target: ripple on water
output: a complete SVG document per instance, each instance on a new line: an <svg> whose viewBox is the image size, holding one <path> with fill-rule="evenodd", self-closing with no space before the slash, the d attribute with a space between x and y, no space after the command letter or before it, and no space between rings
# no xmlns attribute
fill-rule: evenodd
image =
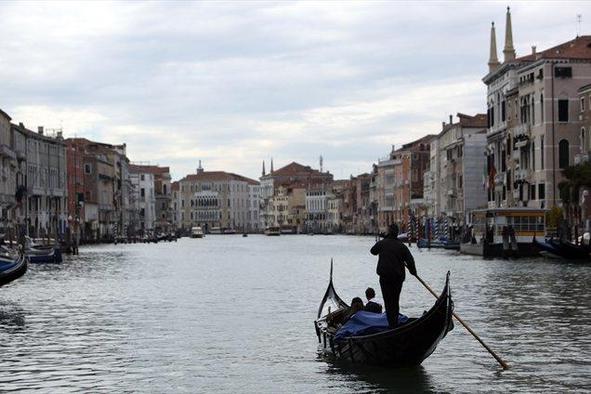
<svg viewBox="0 0 591 394"><path fill-rule="evenodd" d="M62 265L33 265L24 278L0 289L1 390L38 389L56 392L81 391L224 392L393 392L480 392L495 391L558 392L587 390L591 377L591 315L591 266L542 260L488 261L444 251L414 251L420 276L439 290L449 269L457 313L513 367L501 373L494 359L458 324L422 367L403 370L352 367L319 357L312 322L327 283L330 258L335 260L334 282L339 294L346 300L362 295L367 285L380 289L375 273L375 258L367 253L374 240L367 237L250 236L246 239L239 236L209 236L201 240L183 239L176 243L97 246L83 248L80 256L68 257ZM409 277L404 285L401 303L403 312L416 316L431 306L434 300L417 281Z"/></svg>

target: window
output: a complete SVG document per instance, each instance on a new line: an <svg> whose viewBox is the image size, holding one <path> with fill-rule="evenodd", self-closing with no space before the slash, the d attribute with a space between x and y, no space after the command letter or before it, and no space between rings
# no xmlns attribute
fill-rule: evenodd
<svg viewBox="0 0 591 394"><path fill-rule="evenodd" d="M586 132L584 127L582 128L581 129L581 152L587 152L587 147Z"/></svg>
<svg viewBox="0 0 591 394"><path fill-rule="evenodd" d="M91 164L87 163L86 162L84 166L85 172L85 174L91 174L92 172L92 168Z"/></svg>
<svg viewBox="0 0 591 394"><path fill-rule="evenodd" d="M530 200L534 200L536 199L535 196L535 185L530 185L530 194L529 196Z"/></svg>
<svg viewBox="0 0 591 394"><path fill-rule="evenodd" d="M145 196L145 189L143 188L142 187L140 191L140 195L143 199Z"/></svg>
<svg viewBox="0 0 591 394"><path fill-rule="evenodd" d="M545 199L545 185L544 183L540 183L539 185L538 183L538 199L541 200Z"/></svg>
<svg viewBox="0 0 591 394"><path fill-rule="evenodd" d="M558 121L561 122L568 122L568 109L569 105L568 99L562 99L558 100Z"/></svg>
<svg viewBox="0 0 591 394"><path fill-rule="evenodd" d="M535 167L536 160L535 159L535 143L532 139L531 148L531 166L532 170L533 170L537 169Z"/></svg>
<svg viewBox="0 0 591 394"><path fill-rule="evenodd" d="M503 100L501 103L501 121L503 121L503 123L506 119L506 102Z"/></svg>
<svg viewBox="0 0 591 394"><path fill-rule="evenodd" d="M544 166L544 144L544 136L540 136L540 152L541 150L540 157L540 164L541 162L540 169L544 170L542 169L546 168Z"/></svg>
<svg viewBox="0 0 591 394"><path fill-rule="evenodd" d="M581 97L580 102L580 108L581 112L584 112L585 110L585 97Z"/></svg>
<svg viewBox="0 0 591 394"><path fill-rule="evenodd" d="M544 93L540 94L540 110L541 122L545 121L544 120L544 98L543 94Z"/></svg>
<svg viewBox="0 0 591 394"><path fill-rule="evenodd" d="M554 76L557 78L572 78L572 68L570 67L555 67L554 72Z"/></svg>
<svg viewBox="0 0 591 394"><path fill-rule="evenodd" d="M566 139L562 139L559 143L559 168L563 169L569 166L569 144L567 140Z"/></svg>
<svg viewBox="0 0 591 394"><path fill-rule="evenodd" d="M143 181L145 181L145 175L143 174L140 175L140 180Z"/></svg>

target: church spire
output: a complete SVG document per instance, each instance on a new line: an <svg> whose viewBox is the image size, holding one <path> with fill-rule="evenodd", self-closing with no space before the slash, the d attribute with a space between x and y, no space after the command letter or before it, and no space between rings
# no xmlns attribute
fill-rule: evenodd
<svg viewBox="0 0 591 394"><path fill-rule="evenodd" d="M488 64L489 68L489 72L493 72L494 71L498 68L500 64L498 60L497 54L496 39L496 33L494 23L493 21L491 26L490 49L490 54Z"/></svg>
<svg viewBox="0 0 591 394"><path fill-rule="evenodd" d="M515 50L513 46L512 28L511 19L510 7L507 7L506 20L505 40L505 44L503 52L504 56L504 62L507 62L515 60L516 56Z"/></svg>
<svg viewBox="0 0 591 394"><path fill-rule="evenodd" d="M262 166L262 176L265 176L266 174L265 167L265 163L263 159Z"/></svg>

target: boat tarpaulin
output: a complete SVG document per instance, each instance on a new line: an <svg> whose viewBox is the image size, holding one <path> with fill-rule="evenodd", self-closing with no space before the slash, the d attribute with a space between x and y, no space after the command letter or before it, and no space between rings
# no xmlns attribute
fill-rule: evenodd
<svg viewBox="0 0 591 394"><path fill-rule="evenodd" d="M390 329L388 323L386 313L376 313L364 311L359 311L352 316L337 332L335 336L336 341L352 336L359 336L372 334L388 330ZM399 314L398 319L398 324L403 324L408 321L408 317L402 314Z"/></svg>

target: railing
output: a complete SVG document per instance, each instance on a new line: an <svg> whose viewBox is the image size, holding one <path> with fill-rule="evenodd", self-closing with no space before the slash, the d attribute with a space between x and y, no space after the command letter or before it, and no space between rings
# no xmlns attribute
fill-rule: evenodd
<svg viewBox="0 0 591 394"><path fill-rule="evenodd" d="M576 165L584 163L589 161L589 155L588 153L582 154L576 154L574 158L574 164Z"/></svg>
<svg viewBox="0 0 591 394"><path fill-rule="evenodd" d="M529 138L531 134L531 125L527 123L523 124L519 124L513 128L513 133L514 137L517 137L524 136Z"/></svg>
<svg viewBox="0 0 591 394"><path fill-rule="evenodd" d="M505 175L503 173L495 175L494 182L495 180L495 184L503 184L505 180Z"/></svg>
<svg viewBox="0 0 591 394"><path fill-rule="evenodd" d="M527 169L520 169L515 171L515 180L528 180L531 173L531 170Z"/></svg>

